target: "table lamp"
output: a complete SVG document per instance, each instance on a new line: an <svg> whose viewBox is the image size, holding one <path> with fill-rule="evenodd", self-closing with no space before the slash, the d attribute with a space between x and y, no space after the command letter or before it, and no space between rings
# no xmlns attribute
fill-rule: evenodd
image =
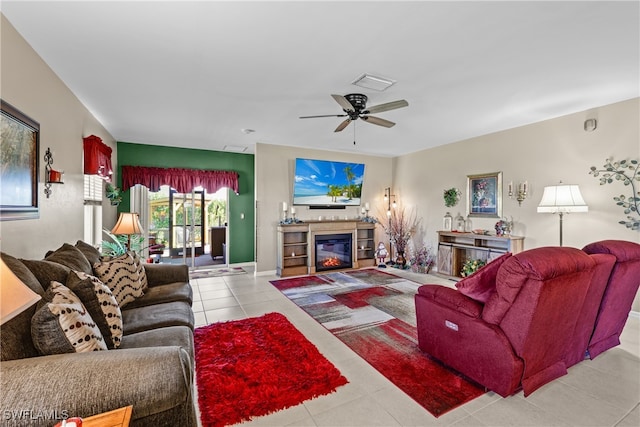
<svg viewBox="0 0 640 427"><path fill-rule="evenodd" d="M116 224L111 231L114 235L127 235L127 250L131 250L131 234L140 234L144 233L140 223L138 214L129 212L127 213L121 213Z"/></svg>
<svg viewBox="0 0 640 427"><path fill-rule="evenodd" d="M41 299L41 296L34 292L17 277L5 263L1 258L0 260L0 324L3 324L10 320Z"/></svg>

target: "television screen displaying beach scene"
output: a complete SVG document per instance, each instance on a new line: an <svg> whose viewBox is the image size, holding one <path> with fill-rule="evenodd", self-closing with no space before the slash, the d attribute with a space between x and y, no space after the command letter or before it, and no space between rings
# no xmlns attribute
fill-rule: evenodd
<svg viewBox="0 0 640 427"><path fill-rule="evenodd" d="M293 204L311 206L359 206L361 202L362 186L364 177L365 165L360 163L355 163L297 158L295 165L295 172L293 188Z"/></svg>

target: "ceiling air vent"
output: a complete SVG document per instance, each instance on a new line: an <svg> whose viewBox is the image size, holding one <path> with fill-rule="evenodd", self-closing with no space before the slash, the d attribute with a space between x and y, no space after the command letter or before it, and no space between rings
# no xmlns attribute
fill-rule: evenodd
<svg viewBox="0 0 640 427"><path fill-rule="evenodd" d="M375 90L380 91L384 91L389 87L396 83L397 81L386 78L365 73L360 76L352 82L352 84L361 87Z"/></svg>

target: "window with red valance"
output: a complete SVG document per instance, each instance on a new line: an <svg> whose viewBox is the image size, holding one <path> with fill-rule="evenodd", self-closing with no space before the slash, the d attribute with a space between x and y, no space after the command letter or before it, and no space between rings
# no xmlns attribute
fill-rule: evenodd
<svg viewBox="0 0 640 427"><path fill-rule="evenodd" d="M98 175L110 183L113 171L111 160L112 149L107 145L103 143L101 138L95 135L93 135L83 138L84 154L84 175Z"/></svg>
<svg viewBox="0 0 640 427"><path fill-rule="evenodd" d="M239 194L238 173L231 171L205 170L174 168L144 167L140 166L122 166L122 190L125 191L137 184L144 185L152 192L156 192L160 190L160 186L167 185L182 193L186 193L190 192L197 187L202 187L209 193L215 193L220 189L226 187Z"/></svg>

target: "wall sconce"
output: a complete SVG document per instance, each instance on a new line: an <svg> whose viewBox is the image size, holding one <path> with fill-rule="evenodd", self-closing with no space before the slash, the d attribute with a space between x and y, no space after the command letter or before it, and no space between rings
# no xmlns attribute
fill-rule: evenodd
<svg viewBox="0 0 640 427"><path fill-rule="evenodd" d="M63 184L63 177L64 171L57 171L52 168L53 160L52 154L50 148L48 147L45 154L44 158L45 162L45 187L44 191L47 198L49 198L52 192L51 189L51 184Z"/></svg>
<svg viewBox="0 0 640 427"><path fill-rule="evenodd" d="M391 187L387 187L386 189L385 187L384 197L384 201L386 201L388 206L387 211L387 216L390 217L391 215L391 207L396 208L397 204L396 205L395 195L391 193Z"/></svg>
<svg viewBox="0 0 640 427"><path fill-rule="evenodd" d="M522 202L526 199L528 191L528 181L520 182L516 192L514 192L514 186L511 180L508 185L508 194L509 198L513 198L515 195L520 207Z"/></svg>

